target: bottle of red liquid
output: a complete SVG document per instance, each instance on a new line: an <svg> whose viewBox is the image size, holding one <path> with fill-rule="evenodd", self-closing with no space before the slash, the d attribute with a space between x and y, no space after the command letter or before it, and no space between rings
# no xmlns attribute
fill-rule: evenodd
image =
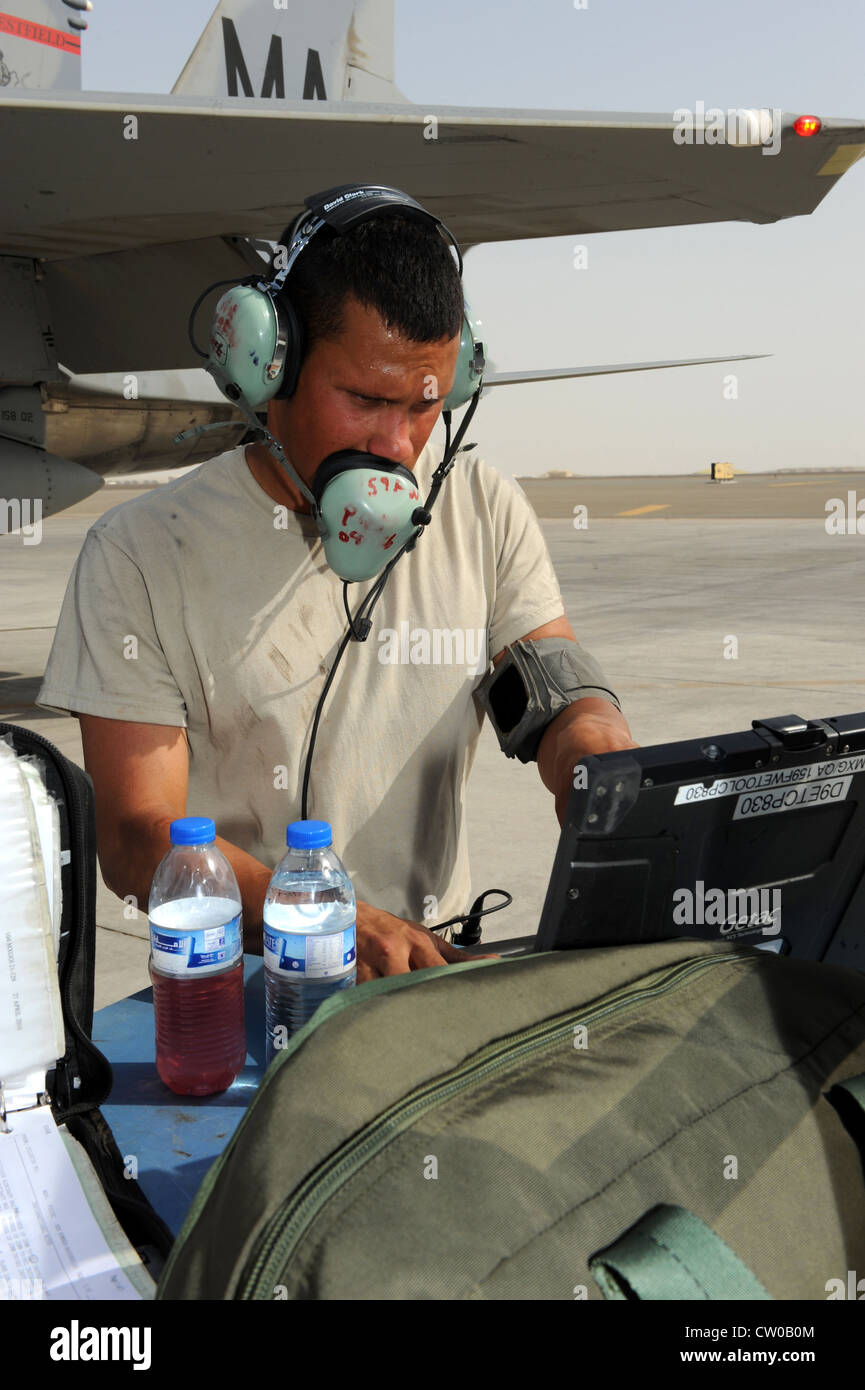
<svg viewBox="0 0 865 1390"><path fill-rule="evenodd" d="M179 1095L206 1095L227 1089L242 1069L246 1054L243 1000L243 957L241 897L232 867L215 844L215 822L205 817L189 817L173 821L170 827L171 849L162 860L154 876L149 903L151 948L150 971L153 984L157 1070L163 1082Z"/></svg>

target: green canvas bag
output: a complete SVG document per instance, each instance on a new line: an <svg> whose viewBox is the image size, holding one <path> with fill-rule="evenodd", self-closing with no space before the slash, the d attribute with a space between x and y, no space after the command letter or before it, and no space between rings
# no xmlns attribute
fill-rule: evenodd
<svg viewBox="0 0 865 1390"><path fill-rule="evenodd" d="M157 1295L161 1299L826 1299L831 1281L865 1266L865 1190L862 1137L865 1060L865 975L721 943L679 941L468 963L378 980L332 998L274 1061L238 1129L202 1184L165 1267Z"/></svg>

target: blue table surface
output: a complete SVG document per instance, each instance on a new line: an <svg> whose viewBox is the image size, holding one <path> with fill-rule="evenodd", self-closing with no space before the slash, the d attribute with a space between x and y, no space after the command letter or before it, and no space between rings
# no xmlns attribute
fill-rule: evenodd
<svg viewBox="0 0 865 1390"><path fill-rule="evenodd" d="M147 989L94 1013L92 1039L113 1065L114 1085L108 1101L100 1107L128 1166L133 1158L138 1171L133 1173L150 1202L175 1235L205 1174L224 1148L253 1097L265 1071L264 973L261 956L244 956L244 971L247 1056L245 1068L228 1090L208 1097L178 1096L162 1083L156 1070L152 989Z"/></svg>

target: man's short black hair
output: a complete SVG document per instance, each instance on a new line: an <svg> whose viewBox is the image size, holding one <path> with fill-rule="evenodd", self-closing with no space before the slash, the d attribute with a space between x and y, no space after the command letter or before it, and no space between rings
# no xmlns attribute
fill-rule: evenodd
<svg viewBox="0 0 865 1390"><path fill-rule="evenodd" d="M342 234L322 228L300 254L288 277L284 288L304 326L307 349L318 339L337 336L342 329L344 301L351 294L364 306L377 310L386 326L417 342L430 342L455 337L461 330L463 311L462 283L452 254L436 227L398 215L389 214L364 221ZM288 247L289 229L283 235L282 246Z"/></svg>

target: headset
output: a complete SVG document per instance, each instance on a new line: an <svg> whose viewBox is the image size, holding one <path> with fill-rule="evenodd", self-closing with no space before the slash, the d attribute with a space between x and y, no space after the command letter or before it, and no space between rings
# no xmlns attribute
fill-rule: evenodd
<svg viewBox="0 0 865 1390"><path fill-rule="evenodd" d="M310 505L330 568L346 583L372 578L396 556L412 546L431 519L431 506L459 448L479 397L485 365L484 345L478 336L479 325L465 302L454 382L442 408L446 431L445 458L434 476L431 493L422 505L418 481L409 468L375 455L344 449L321 462L310 487L298 475L279 444L254 415L271 399L289 399L296 390L305 352L304 326L290 298L290 272L312 240L326 228L340 235L375 216L396 215L434 226L454 250L460 275L463 264L459 245L444 223L407 194L390 186L347 184L309 196L274 258L269 277L251 276L231 288L218 300L210 329L208 353L201 352L192 336L191 322L204 297L216 286L212 285L199 296L190 316L190 340L224 395L246 415L252 428L279 460ZM450 412L472 401L453 443L450 438Z"/></svg>

